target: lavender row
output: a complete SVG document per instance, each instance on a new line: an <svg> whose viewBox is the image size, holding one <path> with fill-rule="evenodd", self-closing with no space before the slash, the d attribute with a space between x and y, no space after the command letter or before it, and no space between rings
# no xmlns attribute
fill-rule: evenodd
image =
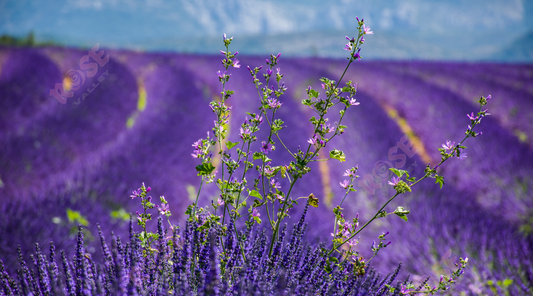
<svg viewBox="0 0 533 296"><path fill-rule="evenodd" d="M252 295L307 295L311 294L334 295L400 295L400 286L409 283L409 278L402 281L396 281L400 267L383 277L370 268L365 274L355 275L352 264L345 263L342 269L336 269L329 274L324 271L326 257L317 246L310 246L301 240L306 228L305 211L300 220L296 225L290 238L284 227L272 257L266 256L267 238L264 231L257 232L249 228L240 233L232 233L233 226L229 227L228 239L223 247L218 241L219 230L205 232L199 231L196 223L187 222L182 232L168 233L159 217L157 234L156 251L145 250L136 236L130 221L130 241L123 241L113 234L110 249L102 232L98 228L102 257L97 261L85 251L83 228L79 228L74 256L68 255L61 249L61 260L55 246L51 242L48 257L37 244L29 265L18 249L20 266L17 277L5 270L0 260L0 295L117 295L169 295ZM395 287L394 293L386 285ZM248 259L243 262L241 253ZM226 252L221 252L222 246Z"/></svg>

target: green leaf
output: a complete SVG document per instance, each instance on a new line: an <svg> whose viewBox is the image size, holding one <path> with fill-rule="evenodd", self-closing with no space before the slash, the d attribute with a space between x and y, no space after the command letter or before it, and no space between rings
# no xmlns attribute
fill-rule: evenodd
<svg viewBox="0 0 533 296"><path fill-rule="evenodd" d="M258 201L260 200L255 199L253 204L251 208L249 210L250 214L253 208L257 208L265 204L266 202L267 204L267 200L266 200L262 202Z"/></svg>
<svg viewBox="0 0 533 296"><path fill-rule="evenodd" d="M75 223L80 224L84 226L88 226L89 222L87 220L80 212L71 210L72 209L67 208L67 217L70 223Z"/></svg>
<svg viewBox="0 0 533 296"><path fill-rule="evenodd" d="M389 170L390 170L396 174L397 176L401 178L404 174L405 174L408 179L409 177L409 176L408 172L404 170L400 170L395 168L389 168Z"/></svg>
<svg viewBox="0 0 533 296"><path fill-rule="evenodd" d="M110 214L112 218L117 219L123 220L125 221L129 221L130 217L129 213L128 213L123 209L125 208L120 208L120 209L115 211L111 211L111 213Z"/></svg>
<svg viewBox="0 0 533 296"><path fill-rule="evenodd" d="M240 143L241 142L235 142L227 141L226 143L226 147L229 151L231 149Z"/></svg>
<svg viewBox="0 0 533 296"><path fill-rule="evenodd" d="M310 91L310 95L315 98L317 98L319 95L320 94L316 91L312 89Z"/></svg>
<svg viewBox="0 0 533 296"><path fill-rule="evenodd" d="M260 193L255 190L249 190L248 192L250 196L256 197L262 200L263 200L263 198Z"/></svg>
<svg viewBox="0 0 533 296"><path fill-rule="evenodd" d="M512 284L513 282L513 280L511 279L505 279L502 284L502 287L506 288Z"/></svg>
<svg viewBox="0 0 533 296"><path fill-rule="evenodd" d="M406 221L408 221L408 219L406 215L410 213L410 211L403 208L404 207L398 206L394 212L394 214L395 214L401 218Z"/></svg>
<svg viewBox="0 0 533 296"><path fill-rule="evenodd" d="M210 163L203 163L205 164L195 166L198 173L198 176L207 176L211 174L214 171L215 167Z"/></svg>
<svg viewBox="0 0 533 296"><path fill-rule="evenodd" d="M193 205L189 205L187 208L186 212L185 213L185 214L190 216L191 215L194 208L194 207Z"/></svg>
<svg viewBox="0 0 533 296"><path fill-rule="evenodd" d="M436 184L438 183L440 187L441 190L444 184L444 180L442 176L440 176L436 175L436 181L435 185Z"/></svg>
<svg viewBox="0 0 533 296"><path fill-rule="evenodd" d="M346 159L346 157L344 153L345 152L335 149L331 151L330 150L329 156L330 154L330 158L339 160L340 162L344 162Z"/></svg>

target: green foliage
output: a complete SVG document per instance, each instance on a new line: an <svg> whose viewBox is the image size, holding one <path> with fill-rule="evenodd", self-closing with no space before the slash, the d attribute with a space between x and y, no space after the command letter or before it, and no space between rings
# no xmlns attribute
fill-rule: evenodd
<svg viewBox="0 0 533 296"><path fill-rule="evenodd" d="M401 218L406 221L408 221L407 214L411 213L409 212L411 211L407 210L400 206L398 206L394 212L394 214L395 214Z"/></svg>
<svg viewBox="0 0 533 296"><path fill-rule="evenodd" d="M329 152L329 154L330 158L340 160L338 161L342 162L346 161L346 157L343 151L342 151L335 149Z"/></svg>
<svg viewBox="0 0 533 296"><path fill-rule="evenodd" d="M197 165L196 168L197 173L198 171L198 176L207 176L211 174L215 169L215 167L210 163L204 163L200 165Z"/></svg>

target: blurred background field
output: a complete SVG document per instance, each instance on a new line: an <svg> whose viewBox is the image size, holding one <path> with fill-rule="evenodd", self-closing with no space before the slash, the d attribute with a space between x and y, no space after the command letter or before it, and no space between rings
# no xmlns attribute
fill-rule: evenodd
<svg viewBox="0 0 533 296"><path fill-rule="evenodd" d="M309 212L308 242L328 239L332 230L332 208L344 196L339 184L344 170L358 163L360 176L373 178L375 189L360 185L344 204L349 217L359 213L363 221L369 219L382 202L392 195L392 187L386 184L389 149L411 143L414 154L399 148L398 155L406 154L402 168L420 177L427 162L437 164L440 157L437 148L447 140L459 141L470 122L465 114L477 111L479 96L493 95L487 107L492 115L482 120L478 130L484 135L467 141L467 160L450 159L442 168L446 183L442 191L430 179L396 201L389 210L401 205L411 210L408 223L394 216L379 220L361 236L360 249L368 254L373 240L388 230L393 243L375 258L372 265L385 274L402 262L402 275L410 274L418 281L431 274L433 280L450 271L458 257L468 256L471 264L457 289L467 295L492 294L527 295L533 288L533 115L533 53L531 49L532 11L530 2L468 1L435 2L431 5L417 1L371 1L368 5L344 0L328 7L320 2L230 2L225 5L212 2L169 4L164 2L80 1L22 2L0 1L0 32L3 44L0 50L0 257L11 271L17 267L16 247L19 243L25 253L31 252L35 242L45 245L53 239L58 247L72 250L74 226L86 223L88 240L96 235L96 223L102 224L107 235L113 232L127 237L128 213L140 210L139 202L128 197L143 182L153 188L152 197L166 196L176 221L183 221L183 214L200 182L195 173L191 145L211 129L214 116L207 104L222 91L215 72L221 69L222 32L235 37L230 50L240 52L241 69L231 69L229 88L236 92L228 102L233 106L229 139L235 141L246 113L257 109L257 93L246 68L262 65L270 53L282 52L280 68L289 91L283 96L280 115L288 127L280 136L294 149L311 138L311 110L300 104L308 85L320 89L319 77L338 78L345 66L344 35L354 36L355 16L363 17L375 35L367 35L362 52L363 60L354 64L345 78L358 83L357 107L348 110L346 134L327 145L326 150L337 148L346 152L347 162L321 162L295 189L295 196L307 196L311 192L321 199L320 207ZM62 105L49 93L56 83L72 84L65 73L79 69L79 61L96 44L111 58ZM206 205L218 197L213 186L203 189L202 203ZM291 161L278 146L274 165ZM87 249L97 257L100 251L95 239ZM302 209L295 209L291 216L298 219Z"/></svg>

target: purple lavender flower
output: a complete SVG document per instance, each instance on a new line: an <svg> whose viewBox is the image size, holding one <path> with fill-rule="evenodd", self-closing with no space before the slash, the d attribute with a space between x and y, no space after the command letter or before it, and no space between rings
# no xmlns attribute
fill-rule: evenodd
<svg viewBox="0 0 533 296"><path fill-rule="evenodd" d="M342 188L347 189L350 184L350 182L349 181L345 179L345 180L339 183Z"/></svg>
<svg viewBox="0 0 533 296"><path fill-rule="evenodd" d="M363 29L364 34L374 34L372 33L374 32L370 31L370 27L366 27L366 25L363 25L362 29Z"/></svg>
<svg viewBox="0 0 533 296"><path fill-rule="evenodd" d="M352 247L356 246L359 242L359 239L353 238L352 239L348 241L348 245L351 247Z"/></svg>
<svg viewBox="0 0 533 296"><path fill-rule="evenodd" d="M467 116L470 120L474 121L478 119L479 118L478 116L474 116L474 115L473 111L471 114L467 114Z"/></svg>
<svg viewBox="0 0 533 296"><path fill-rule="evenodd" d="M312 138L308 139L308 141L307 142L312 145L315 145L317 143L318 139L318 135L316 134L314 134Z"/></svg>
<svg viewBox="0 0 533 296"><path fill-rule="evenodd" d="M389 183L388 184L392 186L396 186L400 181L400 178L398 177L392 177L392 180L387 182Z"/></svg>
<svg viewBox="0 0 533 296"><path fill-rule="evenodd" d="M160 204L162 205L158 206L158 210L161 215L165 215L170 211L168 203L166 204Z"/></svg>
<svg viewBox="0 0 533 296"><path fill-rule="evenodd" d="M277 189L281 188L281 184L279 182L278 183L276 179L272 178L270 181L271 186L275 189Z"/></svg>
<svg viewBox="0 0 533 296"><path fill-rule="evenodd" d="M361 60L360 52L361 48L360 50L359 48L357 52L353 54L354 59L359 60Z"/></svg>
<svg viewBox="0 0 533 296"><path fill-rule="evenodd" d="M250 137L251 133L250 129L246 127L247 128L240 127L240 131L239 135L241 138L242 139L248 139L246 138Z"/></svg>
<svg viewBox="0 0 533 296"><path fill-rule="evenodd" d="M455 142L448 141L447 140L445 144L442 144L442 148L446 149L448 151L453 150L455 146Z"/></svg>
<svg viewBox="0 0 533 296"><path fill-rule="evenodd" d="M281 103L275 98L269 98L268 101L268 106L272 108L276 109L280 108L283 103Z"/></svg>
<svg viewBox="0 0 533 296"><path fill-rule="evenodd" d="M352 51L353 49L352 42L351 44L350 42L346 44L343 49L348 51ZM346 38L348 38L347 36Z"/></svg>
<svg viewBox="0 0 533 296"><path fill-rule="evenodd" d="M262 153L268 154L268 151L272 151L273 149L272 150L272 145L269 143L264 142L266 141L262 141L262 145L260 149Z"/></svg>
<svg viewBox="0 0 533 296"><path fill-rule="evenodd" d="M347 97L348 101L351 106L356 106L360 104L360 102L356 102L356 99L352 97L350 98L351 97Z"/></svg>
<svg viewBox="0 0 533 296"><path fill-rule="evenodd" d="M140 187L138 190L134 190L132 191L132 195L129 196L133 199L135 199L133 198L140 196Z"/></svg>

